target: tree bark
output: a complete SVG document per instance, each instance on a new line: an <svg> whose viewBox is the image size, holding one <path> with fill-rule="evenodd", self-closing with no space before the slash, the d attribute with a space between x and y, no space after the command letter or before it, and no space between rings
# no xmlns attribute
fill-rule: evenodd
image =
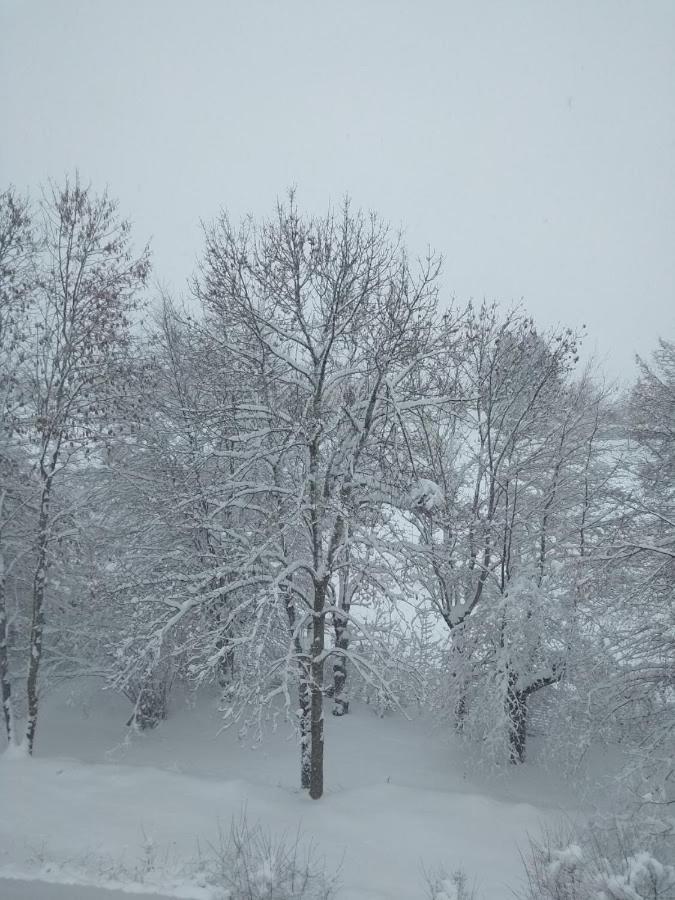
<svg viewBox="0 0 675 900"><path fill-rule="evenodd" d="M507 707L509 731L510 763L519 765L525 761L526 751L527 723L527 713L528 691L516 689L517 675L510 673L507 696Z"/></svg>
<svg viewBox="0 0 675 900"><path fill-rule="evenodd" d="M332 714L338 717L346 715L349 711L349 699L346 691L347 673L347 664L346 655L349 645L349 639L346 633L346 628L335 626L336 635L336 649L342 651L336 658L333 668L333 698L334 704L332 710Z"/></svg>
<svg viewBox="0 0 675 900"><path fill-rule="evenodd" d="M45 619L44 610L47 564L47 549L49 533L49 511L51 495L52 478L50 474L44 479L40 502L37 554L37 562L33 584L32 617L30 635L30 651L27 687L28 715L26 729L26 744L28 752L32 756L37 725L39 703L38 680L43 647L43 638Z"/></svg>
<svg viewBox="0 0 675 900"><path fill-rule="evenodd" d="M468 711L468 706L466 692L466 683L463 665L463 659L464 651L461 639L461 626L455 629L447 618L446 622L451 629L452 637L451 659L453 663L451 675L455 695L454 718L454 726L457 733L463 733L465 722Z"/></svg>
<svg viewBox="0 0 675 900"><path fill-rule="evenodd" d="M217 678L219 686L224 689L234 682L235 670L235 660L234 647L231 642L232 632L232 625L228 626L223 622L227 620L227 611L222 600L218 599L211 605L210 609L218 634L215 643L215 647L218 653ZM212 585L212 590L223 590L224 584L220 578L217 583Z"/></svg>
<svg viewBox="0 0 675 900"><path fill-rule="evenodd" d="M528 717L528 700L530 695L559 682L563 676L564 665L554 666L551 673L534 679L526 687L519 689L515 688L519 677L514 673L510 673L507 694L507 711L509 719L510 758L512 763L519 764L525 761Z"/></svg>
<svg viewBox="0 0 675 900"><path fill-rule="evenodd" d="M350 640L348 627L351 604L351 592L349 574L349 567L339 572L340 586L338 605L340 611L334 614L335 647L337 651L336 659L333 665L333 684L332 695L334 704L332 714L339 717L345 715L349 712L349 702L346 685L347 681L347 653L349 649Z"/></svg>
<svg viewBox="0 0 675 900"><path fill-rule="evenodd" d="M288 587L282 587L282 593L290 630L293 636L295 655L298 673L298 728L300 743L300 762L301 788L308 791L310 787L311 755L311 710L310 671L307 654L303 647L302 637L296 626L297 622L296 612L293 603L291 591Z"/></svg>
<svg viewBox="0 0 675 900"><path fill-rule="evenodd" d="M301 788L309 791L311 780L311 699L309 673L306 662L299 660L300 675L298 688L299 702L299 725L301 756Z"/></svg>
<svg viewBox="0 0 675 900"><path fill-rule="evenodd" d="M454 722L455 730L460 734L463 732L466 718L468 712L466 696L463 687L455 704L454 717Z"/></svg>
<svg viewBox="0 0 675 900"><path fill-rule="evenodd" d="M8 742L9 746L13 744L16 738L15 731L9 663L9 626L6 603L6 574L3 554L0 548L0 695Z"/></svg>
<svg viewBox="0 0 675 900"><path fill-rule="evenodd" d="M324 733L323 710L323 686L325 631L324 611L327 586L327 577L315 581L310 668L310 730L311 736L310 759L310 784L309 791L311 799L318 799L323 795L324 779Z"/></svg>

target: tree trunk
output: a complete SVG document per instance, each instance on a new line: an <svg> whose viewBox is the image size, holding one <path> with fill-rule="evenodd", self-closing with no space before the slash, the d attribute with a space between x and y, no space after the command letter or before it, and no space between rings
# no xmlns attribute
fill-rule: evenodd
<svg viewBox="0 0 675 900"><path fill-rule="evenodd" d="M526 749L528 692L516 689L517 675L510 673L507 696L507 708L509 732L510 762L514 764L520 764L525 761Z"/></svg>
<svg viewBox="0 0 675 900"><path fill-rule="evenodd" d="M312 682L310 696L310 735L311 739L310 750L310 760L309 791L311 799L318 799L323 795L324 763L323 703L323 692L321 686L323 663L318 664L313 662L311 666Z"/></svg>
<svg viewBox="0 0 675 900"><path fill-rule="evenodd" d="M517 764L525 761L528 715L528 702L530 695L559 682L563 675L565 669L564 665L554 665L551 672L534 679L525 687L517 690L515 686L518 679L514 673L509 676L509 682L507 702L510 730L510 754L511 762Z"/></svg>
<svg viewBox="0 0 675 900"><path fill-rule="evenodd" d="M310 670L310 733L311 737L310 756L310 782L309 791L311 799L319 799L323 793L324 769L324 733L323 710L323 683L325 636L325 617L324 613L327 578L315 582Z"/></svg>
<svg viewBox="0 0 675 900"><path fill-rule="evenodd" d="M336 648L342 652L336 657L333 668L333 696L334 704L332 710L332 714L339 717L345 715L349 712L349 699L346 691L347 671L347 667L346 652L349 646L349 639L346 633L346 629L339 629L336 624Z"/></svg>
<svg viewBox="0 0 675 900"><path fill-rule="evenodd" d="M464 667L464 651L461 639L461 626L452 629L451 665L452 663L451 675L453 692L455 697L454 714L454 729L459 733L463 732L468 709L466 690L466 681Z"/></svg>
<svg viewBox="0 0 675 900"><path fill-rule="evenodd" d="M43 645L43 636L45 620L44 612L47 566L47 553L49 522L49 511L52 479L49 474L44 481L40 502L37 553L37 564L33 584L33 594L29 665L27 680L27 690L28 712L26 731L26 744L28 752L32 756L37 724L39 702L38 681Z"/></svg>
<svg viewBox="0 0 675 900"><path fill-rule="evenodd" d="M8 744L12 745L16 740L14 721L9 663L9 626L6 603L6 576L3 552L0 548L0 695L7 736Z"/></svg>
<svg viewBox="0 0 675 900"><path fill-rule="evenodd" d="M215 643L215 647L218 653L217 676L219 687L224 689L233 683L235 672L235 660L234 647L231 641L231 627L226 627L223 623L223 618L228 619L224 617L219 605L220 601L216 601L213 608L213 613L218 633Z"/></svg>
<svg viewBox="0 0 675 900"><path fill-rule="evenodd" d="M343 716L349 712L349 702L346 685L347 681L347 653L350 645L349 626L352 593L350 583L349 570L348 566L339 573L339 593L338 602L339 612L334 613L335 646L337 653L333 668L333 682L332 695L334 703L332 711L333 716Z"/></svg>
<svg viewBox="0 0 675 900"><path fill-rule="evenodd" d="M172 679L170 671L165 670L164 672L147 673L138 683L134 703L134 711L126 724L128 728L133 726L141 730L149 730L155 728L162 721L166 720L168 712L168 697Z"/></svg>
<svg viewBox="0 0 675 900"><path fill-rule="evenodd" d="M291 591L287 587L282 589L284 604L293 640L298 673L298 727L300 742L300 754L301 788L308 791L310 787L311 755L311 698L310 683L311 677L307 654L303 647L302 637L296 626L297 622Z"/></svg>
<svg viewBox="0 0 675 900"><path fill-rule="evenodd" d="M309 791L311 780L311 696L309 682L309 674L305 665L301 663L301 672L298 690L299 696L299 723L301 758L301 788Z"/></svg>
<svg viewBox="0 0 675 900"><path fill-rule="evenodd" d="M468 710L466 696L462 688L462 690L455 704L455 708L454 713L455 717L454 721L455 729L460 735L463 731Z"/></svg>

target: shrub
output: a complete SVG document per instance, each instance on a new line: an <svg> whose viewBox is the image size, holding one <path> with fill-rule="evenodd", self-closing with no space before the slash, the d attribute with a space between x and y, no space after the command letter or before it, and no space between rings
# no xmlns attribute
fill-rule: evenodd
<svg viewBox="0 0 675 900"><path fill-rule="evenodd" d="M432 872L426 872L425 877L427 884L427 894L428 900L476 900L476 893L475 888L469 887L467 875L462 869L458 869L449 874L442 867Z"/></svg>
<svg viewBox="0 0 675 900"><path fill-rule="evenodd" d="M242 813L238 820L233 820L228 834L222 834L218 846L214 847L215 868L209 880L224 888L224 900L329 900L334 896L337 886L337 874L327 876L324 861L319 857L313 844L303 846L299 832L290 838L286 836L275 838L259 825L250 826L246 814Z"/></svg>
<svg viewBox="0 0 675 900"><path fill-rule="evenodd" d="M542 840L530 842L529 852L524 858L526 873L526 888L516 896L524 900L675 900L675 867L662 861L671 858L672 849L669 845L673 834L653 827L655 823L645 820L633 819L626 821L615 820L608 824L597 822L577 834L572 831L545 834Z"/></svg>

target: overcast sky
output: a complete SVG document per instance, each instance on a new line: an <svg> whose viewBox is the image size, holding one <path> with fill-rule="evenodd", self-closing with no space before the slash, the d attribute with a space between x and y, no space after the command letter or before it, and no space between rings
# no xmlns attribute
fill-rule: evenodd
<svg viewBox="0 0 675 900"><path fill-rule="evenodd" d="M0 0L0 177L35 194L38 184L76 169L96 186L108 185L134 223L137 240L152 239L156 278L179 291L201 249L200 219L210 220L223 205L235 217L266 214L290 185L296 185L301 205L320 212L345 194L404 229L409 247L419 253L429 244L444 254L443 297L522 301L540 323L588 324L589 337L613 377L632 377L634 352L649 353L659 335L675 337L675 0L428 0L211 0L184 2L165 0Z"/></svg>

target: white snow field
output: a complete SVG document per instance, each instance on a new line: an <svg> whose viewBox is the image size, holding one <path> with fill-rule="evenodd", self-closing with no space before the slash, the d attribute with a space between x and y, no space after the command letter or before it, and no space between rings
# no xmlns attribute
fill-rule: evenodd
<svg viewBox="0 0 675 900"><path fill-rule="evenodd" d="M113 891L99 887L52 883L30 879L0 879L0 899L5 900L173 900L167 895L129 893L125 891Z"/></svg>
<svg viewBox="0 0 675 900"><path fill-rule="evenodd" d="M219 895L200 878L200 861L244 809L249 823L259 823L274 835L302 833L303 840L313 842L330 871L341 865L339 900L423 900L426 890L423 869L463 867L482 900L506 900L522 878L519 852L542 825L571 812L578 803L554 776L530 763L489 782L466 772L462 749L451 743L447 727L393 714L380 719L367 705L340 719L326 718L326 795L315 803L298 790L298 748L285 722L256 746L229 730L223 733L215 699L201 698L198 704L177 703L169 719L155 730L124 742L129 706L121 697L79 686L47 699L38 733L35 759L0 758L0 876L93 886L89 893L0 881L0 897L113 899L94 887L214 900Z"/></svg>

